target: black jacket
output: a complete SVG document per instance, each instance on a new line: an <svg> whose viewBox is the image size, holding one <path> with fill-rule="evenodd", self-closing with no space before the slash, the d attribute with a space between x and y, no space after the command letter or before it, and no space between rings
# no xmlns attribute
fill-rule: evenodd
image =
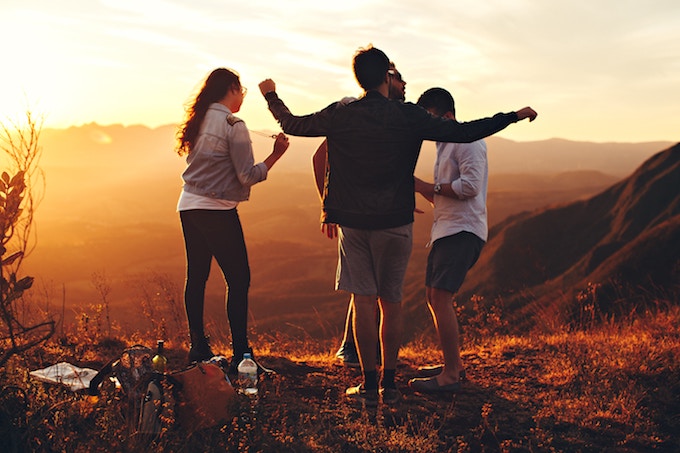
<svg viewBox="0 0 680 453"><path fill-rule="evenodd" d="M423 140L468 143L492 135L518 120L516 113L497 114L493 117L462 123L434 116L415 104L389 100L376 91L369 91L364 97L347 105L335 103L316 113L303 116L294 116L275 92L267 93L266 98L271 112L281 125L284 132L294 136L326 136L328 141L328 165L323 200L323 221L357 229L385 229L412 223L415 203L413 174Z"/></svg>

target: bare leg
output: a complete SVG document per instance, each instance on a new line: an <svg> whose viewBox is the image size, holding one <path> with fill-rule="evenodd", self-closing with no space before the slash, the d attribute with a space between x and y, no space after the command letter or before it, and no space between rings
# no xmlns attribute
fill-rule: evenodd
<svg viewBox="0 0 680 453"><path fill-rule="evenodd" d="M370 371L376 369L377 353L376 346L378 339L378 330L375 321L376 300L375 296L352 295L352 300L354 320L354 334L359 355L362 372Z"/></svg>
<svg viewBox="0 0 680 453"><path fill-rule="evenodd" d="M383 368L392 370L396 369L397 364L397 360L401 342L402 326L402 309L401 302L392 302L379 299L381 312L380 333L380 339L382 348L382 358Z"/></svg>
<svg viewBox="0 0 680 453"><path fill-rule="evenodd" d="M355 345L353 329L353 319L352 300L350 297L347 314L344 332L342 343L342 345L350 345L354 346Z"/></svg>
<svg viewBox="0 0 680 453"><path fill-rule="evenodd" d="M444 358L444 368L441 374L436 378L439 385L445 385L454 383L459 381L459 374L463 367L460 351L459 328L455 311L452 300L453 294L447 291L440 289L427 287L427 294L428 305L430 309L436 329L437 329Z"/></svg>

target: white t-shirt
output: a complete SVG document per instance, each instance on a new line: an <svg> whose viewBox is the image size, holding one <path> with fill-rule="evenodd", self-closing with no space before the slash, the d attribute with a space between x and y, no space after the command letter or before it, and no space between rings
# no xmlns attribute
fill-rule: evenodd
<svg viewBox="0 0 680 453"><path fill-rule="evenodd" d="M177 211L182 211L195 209L214 210L227 210L236 208L239 203L235 201L218 199L195 194L182 190L179 199L177 207Z"/></svg>

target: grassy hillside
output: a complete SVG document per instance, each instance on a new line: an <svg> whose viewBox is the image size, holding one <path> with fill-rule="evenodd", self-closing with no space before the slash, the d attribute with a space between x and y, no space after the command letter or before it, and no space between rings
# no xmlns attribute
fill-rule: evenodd
<svg viewBox="0 0 680 453"><path fill-rule="evenodd" d="M679 451L678 431L680 427L680 411L675 401L680 389L680 313L677 308L611 325L582 324L579 331L562 330L549 335L507 336L492 328L492 324L463 319L463 357L469 379L459 393L435 397L413 393L405 385L418 366L438 362L441 354L426 335L403 346L397 381L404 395L400 404L368 410L346 403L343 391L361 379L357 371L335 365L333 355L335 344L324 340L297 339L274 332L254 337L256 355L278 373L262 381L255 413L242 397L226 423L189 434L175 419L171 398L166 403L161 436L148 442L136 433L134 418L127 410L127 401L122 391L105 385L99 398L72 393L60 386L40 383L28 377L28 371L62 361L97 368L132 343L153 344L153 334L113 339L72 333L11 361L0 373L0 428L4 452L94 452L192 452L196 451L263 452L466 452L487 451L524 452ZM181 370L187 346L171 335L167 342L170 371ZM227 353L228 345L216 341L214 350Z"/></svg>

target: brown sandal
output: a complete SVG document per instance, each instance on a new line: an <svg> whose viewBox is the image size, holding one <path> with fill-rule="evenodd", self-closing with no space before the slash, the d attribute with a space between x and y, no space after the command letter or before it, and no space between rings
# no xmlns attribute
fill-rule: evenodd
<svg viewBox="0 0 680 453"><path fill-rule="evenodd" d="M419 377L431 377L439 375L443 371L444 365L436 365L434 366L426 366L418 368L417 373ZM459 381L467 381L466 371L464 368L459 371Z"/></svg>
<svg viewBox="0 0 680 453"><path fill-rule="evenodd" d="M461 386L459 381L453 384L441 385L437 382L436 377L430 377L428 378L416 378L409 380L408 384L410 388L417 392L434 394L435 393L454 393L459 391Z"/></svg>

